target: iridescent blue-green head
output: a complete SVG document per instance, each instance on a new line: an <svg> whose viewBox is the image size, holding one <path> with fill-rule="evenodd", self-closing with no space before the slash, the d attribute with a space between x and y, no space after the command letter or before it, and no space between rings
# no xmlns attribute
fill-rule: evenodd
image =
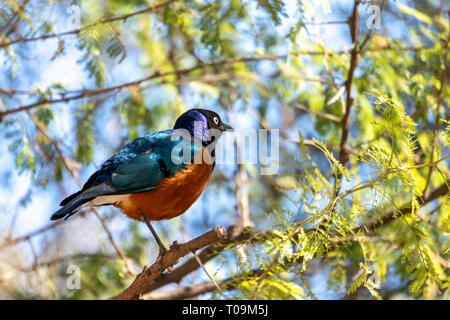
<svg viewBox="0 0 450 320"><path fill-rule="evenodd" d="M207 145L213 142L220 137L221 133L227 130L233 130L233 128L227 124L223 123L219 115L213 111L202 109L191 109L182 114L175 122L174 129L184 129L188 131L191 135L200 140L201 140L204 145Z"/></svg>

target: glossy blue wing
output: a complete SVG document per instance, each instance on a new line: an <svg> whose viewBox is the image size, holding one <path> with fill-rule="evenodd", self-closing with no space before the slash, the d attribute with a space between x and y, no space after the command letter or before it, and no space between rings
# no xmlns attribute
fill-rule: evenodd
<svg viewBox="0 0 450 320"><path fill-rule="evenodd" d="M111 179L111 185L121 193L141 192L150 190L158 186L161 181L165 178L172 177L175 173L180 171L187 166L183 158L184 151L190 154L187 158L192 162L195 152L201 150L201 145L199 146L185 141L179 140L173 141L170 137L158 140L158 143L154 143L150 149L124 163L120 164L113 173Z"/></svg>
<svg viewBox="0 0 450 320"><path fill-rule="evenodd" d="M129 161L118 166L111 176L111 184L115 189L121 193L126 193L148 191L158 186L161 181L166 177L172 176L177 170L181 170L183 166L181 166L170 171L167 170L165 161L163 160L164 156L158 153L151 153L149 154L145 154L139 155Z"/></svg>
<svg viewBox="0 0 450 320"><path fill-rule="evenodd" d="M105 162L100 169L89 180L84 187L83 197L94 197L102 195L115 194L123 194L140 192L152 190L157 187L164 178L172 177L175 173L185 168L184 153L190 153L190 161L192 161L196 152L201 151L201 144L193 144L189 141L181 140L173 140L171 135L172 131L168 130L141 137L132 141L123 147L120 151Z"/></svg>

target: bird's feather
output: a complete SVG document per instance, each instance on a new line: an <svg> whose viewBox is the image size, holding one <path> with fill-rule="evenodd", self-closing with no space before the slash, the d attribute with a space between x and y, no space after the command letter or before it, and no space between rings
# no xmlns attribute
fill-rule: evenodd
<svg viewBox="0 0 450 320"><path fill-rule="evenodd" d="M165 178L169 178L186 167L185 161L182 161L183 157L183 151L188 150L191 154L191 160L192 162L197 151L201 151L202 146L188 141L177 139L173 141L172 136L173 130L166 130L140 137L128 143L117 153L104 162L98 171L91 176L80 191L68 197L61 202L61 206L70 207L70 210L65 210L60 209L56 218L56 212L52 217L52 219L62 218L61 213L66 212L68 215L77 208L72 208L74 204L74 199L83 199L84 203L92 200L97 197L112 195L130 194L149 191L157 187ZM173 153L175 146L177 151Z"/></svg>

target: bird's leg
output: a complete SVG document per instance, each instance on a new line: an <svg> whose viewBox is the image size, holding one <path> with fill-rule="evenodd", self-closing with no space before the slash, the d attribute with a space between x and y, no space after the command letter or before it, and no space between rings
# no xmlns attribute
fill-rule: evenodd
<svg viewBox="0 0 450 320"><path fill-rule="evenodd" d="M159 247L159 256L158 258L163 256L168 250L165 247L155 231L147 217L142 213L140 213L144 221L150 230L156 241Z"/></svg>

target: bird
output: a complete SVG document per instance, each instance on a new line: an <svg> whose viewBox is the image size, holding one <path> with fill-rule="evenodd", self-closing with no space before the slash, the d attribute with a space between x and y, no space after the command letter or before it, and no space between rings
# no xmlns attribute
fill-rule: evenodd
<svg viewBox="0 0 450 320"><path fill-rule="evenodd" d="M50 220L67 219L84 207L113 205L130 218L147 224L159 247L159 257L168 252L150 222L174 218L186 212L191 205L198 199L207 185L215 166L215 144L223 132L235 130L229 125L224 123L216 112L204 109L196 108L187 111L178 117L172 129L151 133L137 138L125 144L120 150L105 161L89 178L80 190L65 198L60 204L61 208L51 215Z"/></svg>

